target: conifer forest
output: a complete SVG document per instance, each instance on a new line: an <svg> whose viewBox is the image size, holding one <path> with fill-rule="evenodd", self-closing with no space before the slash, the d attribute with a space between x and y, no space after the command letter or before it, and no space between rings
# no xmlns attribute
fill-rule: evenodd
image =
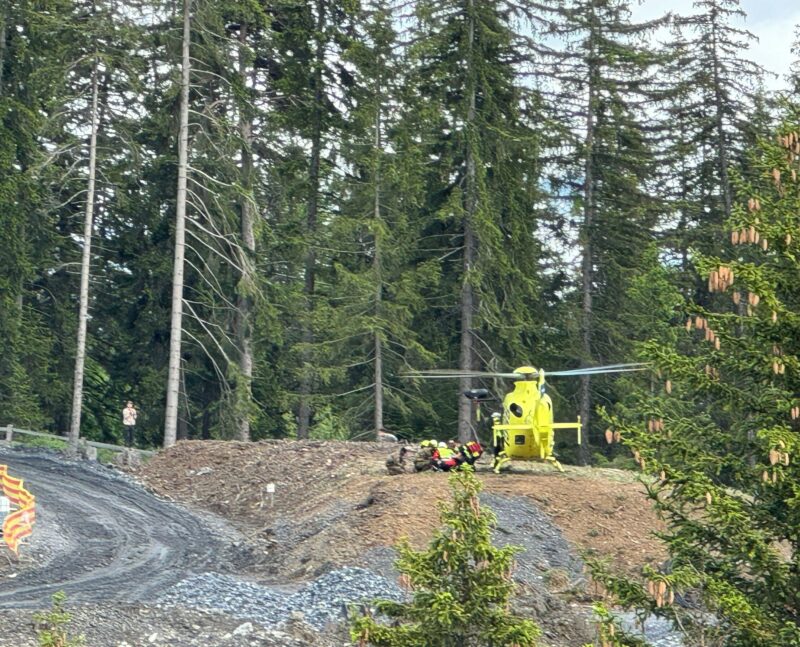
<svg viewBox="0 0 800 647"><path fill-rule="evenodd" d="M474 420L463 390L482 386L501 396L509 384L488 379L424 380L407 377L417 370L506 371L527 365L554 371L643 361L648 370L548 381L557 419L582 418L583 438L557 444L560 460L585 465L637 463L658 512L669 522L670 573L650 572L649 589L633 589L597 564L595 578L628 604L670 615L674 588L702 591L704 612L681 607L683 630L702 627L705 645L800 645L800 472L796 463L800 439L800 39L788 43L780 79L748 55L755 41L738 0L695 0L689 10L638 23L630 0L0 0L0 424L120 444L124 403L135 402L141 445L167 448L180 439L373 439L381 429L406 439L469 437Z"/></svg>
<svg viewBox="0 0 800 647"><path fill-rule="evenodd" d="M470 411L458 394L480 382L405 378L408 371L436 368L506 371L525 364L552 370L643 361L653 369L633 376L590 376L551 383L557 417L581 416L586 428L581 446L561 450L566 459L585 464L610 459L623 450L604 439L614 416L655 438L671 415L688 431L665 443L724 443L730 457L752 465L766 441L788 443L798 416L798 162L800 151L800 67L777 84L747 56L751 35L737 0L697 0L689 13L634 23L629 0L182 0L3 0L0 16L0 330L0 409L3 423L108 442L121 440L120 408L135 401L145 444L167 446L182 438L255 440L274 437L369 439L381 428L408 439L465 435ZM503 383L480 383L501 394Z"/></svg>

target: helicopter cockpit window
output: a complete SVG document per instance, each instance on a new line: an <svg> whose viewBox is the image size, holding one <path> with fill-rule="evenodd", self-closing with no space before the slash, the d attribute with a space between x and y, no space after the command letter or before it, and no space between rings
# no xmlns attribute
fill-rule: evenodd
<svg viewBox="0 0 800 647"><path fill-rule="evenodd" d="M523 413L523 409L520 405L516 403L512 403L509 407L510 412L515 416L518 417L522 417Z"/></svg>

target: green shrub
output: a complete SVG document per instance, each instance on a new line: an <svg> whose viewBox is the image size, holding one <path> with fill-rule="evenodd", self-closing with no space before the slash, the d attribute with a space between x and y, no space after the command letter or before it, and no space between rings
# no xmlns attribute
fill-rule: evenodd
<svg viewBox="0 0 800 647"><path fill-rule="evenodd" d="M479 647L491 645L534 647L541 630L532 622L508 613L508 604L514 588L512 577L513 556L520 549L513 547L496 548L491 542L491 531L496 521L493 512L481 507L478 496L481 485L469 469L451 474L450 478L453 500L451 504L440 504L440 516L443 526L436 533L427 550L414 551L405 540L398 546L399 556L397 567L401 574L401 583L413 593L409 603L376 601L377 611L393 621L390 627L369 615L362 615L353 620L350 637L360 646L391 647Z"/></svg>
<svg viewBox="0 0 800 647"><path fill-rule="evenodd" d="M85 643L83 637L69 638L67 630L71 617L65 610L66 595L62 590L53 594L52 599L52 607L49 611L34 614L34 620L38 627L38 640L40 647L83 647Z"/></svg>

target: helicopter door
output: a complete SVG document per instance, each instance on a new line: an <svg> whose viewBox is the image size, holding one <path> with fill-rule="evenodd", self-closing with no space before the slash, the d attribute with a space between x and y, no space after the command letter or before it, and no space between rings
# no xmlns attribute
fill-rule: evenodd
<svg viewBox="0 0 800 647"><path fill-rule="evenodd" d="M519 446L523 446L527 444L528 439L525 433L513 432L513 444ZM524 410L518 403L512 403L509 407L510 413L517 418L522 419L524 415Z"/></svg>

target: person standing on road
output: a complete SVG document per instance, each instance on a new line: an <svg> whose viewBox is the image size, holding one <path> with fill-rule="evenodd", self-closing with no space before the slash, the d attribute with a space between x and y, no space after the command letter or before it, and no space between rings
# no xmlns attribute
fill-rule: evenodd
<svg viewBox="0 0 800 647"><path fill-rule="evenodd" d="M138 413L131 401L128 401L126 406L122 412L124 431L124 440L126 447L132 447L135 439L135 427Z"/></svg>

